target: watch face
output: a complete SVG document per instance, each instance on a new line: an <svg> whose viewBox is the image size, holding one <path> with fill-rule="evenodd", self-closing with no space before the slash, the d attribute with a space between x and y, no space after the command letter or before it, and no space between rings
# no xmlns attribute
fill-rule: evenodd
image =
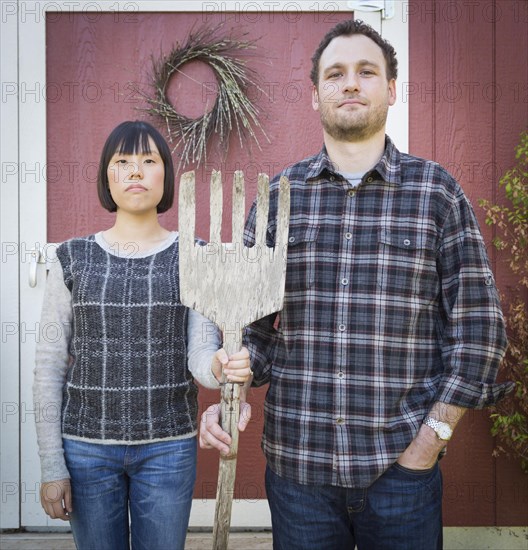
<svg viewBox="0 0 528 550"><path fill-rule="evenodd" d="M449 426L441 425L438 428L438 432L437 432L439 436L442 440L446 440L450 439L451 435L451 430Z"/></svg>

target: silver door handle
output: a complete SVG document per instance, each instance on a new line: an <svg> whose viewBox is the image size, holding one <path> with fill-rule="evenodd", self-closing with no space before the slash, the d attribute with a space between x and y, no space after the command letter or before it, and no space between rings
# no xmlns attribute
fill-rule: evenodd
<svg viewBox="0 0 528 550"><path fill-rule="evenodd" d="M37 282L37 267L39 263L45 263L45 258L43 253L43 249L41 247L30 250L31 257L29 265L29 285L32 289L36 286Z"/></svg>

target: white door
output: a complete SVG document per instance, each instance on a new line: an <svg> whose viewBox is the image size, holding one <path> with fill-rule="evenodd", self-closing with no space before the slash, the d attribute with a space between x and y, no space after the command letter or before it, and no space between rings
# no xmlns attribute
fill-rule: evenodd
<svg viewBox="0 0 528 550"><path fill-rule="evenodd" d="M45 17L47 11L101 11L100 4L93 2L48 2L26 1L21 3L2 1L2 92L6 97L2 99L2 289L2 423L1 446L2 503L1 528L34 527L65 527L64 522L49 520L42 511L39 502L40 471L35 434L32 389L35 343L39 337L55 338L52 328L39 327L39 319L46 274L44 258L33 252L40 249L52 254L53 246L46 245L46 101ZM380 11L355 14L379 30L397 48L400 67L400 90L408 79L408 39L407 20L403 11L407 2L394 1L395 14L389 19L383 19ZM228 11L259 9L256 2L140 2L114 2L107 11L198 11L217 9ZM407 103L401 102L391 112L388 131L402 151L407 151L408 121ZM324 11L325 6L332 10L348 11L353 2L303 2L303 10ZM299 5L291 2L270 2L274 11L299 10ZM203 525L197 511L191 518L191 525ZM193 506L193 512L203 506L203 502ZM211 518L212 509L205 512Z"/></svg>

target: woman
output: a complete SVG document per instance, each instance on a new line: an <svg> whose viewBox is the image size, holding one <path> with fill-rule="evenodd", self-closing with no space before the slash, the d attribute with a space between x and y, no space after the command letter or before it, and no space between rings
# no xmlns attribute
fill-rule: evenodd
<svg viewBox="0 0 528 550"><path fill-rule="evenodd" d="M42 471L41 503L49 517L70 520L78 549L129 549L129 538L133 549L183 549L190 511L196 468L197 389L193 377L206 387L217 388L223 370L231 382L246 382L250 373L248 352L244 349L230 358L220 348L220 337L209 321L179 302L178 263L178 234L161 227L157 216L171 207L174 195L174 171L170 151L163 137L148 122L123 122L112 131L103 148L98 175L98 196L103 207L117 215L111 228L87 237L70 239L57 248L57 260L49 270L41 323L63 327L60 340L40 342L37 347L34 389L35 406L39 410L37 431Z"/></svg>

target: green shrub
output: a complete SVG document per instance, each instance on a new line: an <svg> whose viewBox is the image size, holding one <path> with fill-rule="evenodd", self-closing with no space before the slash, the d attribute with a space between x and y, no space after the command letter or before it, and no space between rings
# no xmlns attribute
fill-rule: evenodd
<svg viewBox="0 0 528 550"><path fill-rule="evenodd" d="M493 454L503 453L519 459L524 472L528 474L528 273L528 132L522 132L520 142L516 148L516 165L505 173L500 180L500 187L504 188L507 204L503 205L492 204L485 199L478 202L486 211L486 224L496 226L499 235L492 240L497 249L508 254L508 262L512 271L517 277L514 296L510 296L511 301L506 313L509 341L509 346L502 369L508 379L514 381L516 385L515 391L495 406L492 410L491 418L493 422L491 431L492 435L497 437L497 444Z"/></svg>

